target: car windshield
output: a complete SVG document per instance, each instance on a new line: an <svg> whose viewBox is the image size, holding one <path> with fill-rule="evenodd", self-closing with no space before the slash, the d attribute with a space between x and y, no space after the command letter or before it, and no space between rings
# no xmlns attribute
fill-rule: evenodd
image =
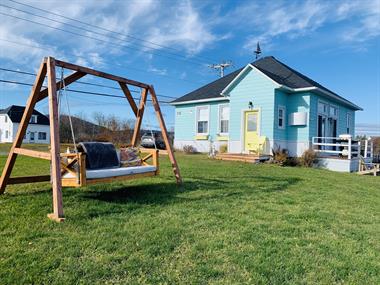
<svg viewBox="0 0 380 285"><path fill-rule="evenodd" d="M160 133L156 132L151 132L153 133L149 132L147 132L142 135L145 137L152 137L153 134L153 137L159 137L160 135Z"/></svg>

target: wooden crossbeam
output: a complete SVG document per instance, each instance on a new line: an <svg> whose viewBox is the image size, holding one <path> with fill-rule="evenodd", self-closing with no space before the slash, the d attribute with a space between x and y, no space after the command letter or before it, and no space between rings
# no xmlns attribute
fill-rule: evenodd
<svg viewBox="0 0 380 285"><path fill-rule="evenodd" d="M66 62L58 60L55 60L56 67L57 66L58 66L72 70L81 72L99 77L105 78L111 80L116 81L135 86L147 89L146 88L150 87L147 84L117 76L107 73L96 70L89 68Z"/></svg>
<svg viewBox="0 0 380 285"><path fill-rule="evenodd" d="M15 148L14 151L14 153L26 156L43 159L47 160L51 160L51 154L47 152L44 152L38 151L22 148Z"/></svg>
<svg viewBox="0 0 380 285"><path fill-rule="evenodd" d="M56 84L56 90L59 90L63 88L63 86L67 86L81 78L86 75L86 73L80 72L74 72L66 77L62 80L58 81ZM37 102L42 100L48 97L48 88L44 88L40 93L38 97Z"/></svg>
<svg viewBox="0 0 380 285"><path fill-rule="evenodd" d="M21 184L28 183L43 182L50 181L50 175L41 175L39 176L32 176L14 177L10 177L8 180L8 184Z"/></svg>
<svg viewBox="0 0 380 285"><path fill-rule="evenodd" d="M125 83L119 82L118 82L121 88L129 103L135 116L137 116L138 109L132 96L130 91L128 87Z"/></svg>

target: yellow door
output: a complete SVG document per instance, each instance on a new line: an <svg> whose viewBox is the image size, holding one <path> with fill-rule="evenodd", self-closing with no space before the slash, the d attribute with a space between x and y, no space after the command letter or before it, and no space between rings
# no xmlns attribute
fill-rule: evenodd
<svg viewBox="0 0 380 285"><path fill-rule="evenodd" d="M255 110L257 111L249 111L245 112L245 118L244 137L244 141L245 151L254 151L256 147L259 143L259 111Z"/></svg>

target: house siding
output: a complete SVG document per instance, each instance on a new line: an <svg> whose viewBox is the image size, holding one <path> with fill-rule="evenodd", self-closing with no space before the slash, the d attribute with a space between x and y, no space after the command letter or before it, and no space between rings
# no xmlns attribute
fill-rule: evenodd
<svg viewBox="0 0 380 285"><path fill-rule="evenodd" d="M195 147L197 151L206 152L210 149L210 141L214 142L217 149L221 144L225 144L225 142L219 142L217 139L219 131L219 105L223 105L228 104L228 99L215 102L194 103L190 104L176 106L175 111L175 131L174 146L178 149L182 149L186 145L191 145ZM196 140L196 108L199 106L209 106L209 135L207 140Z"/></svg>
<svg viewBox="0 0 380 285"><path fill-rule="evenodd" d="M278 86L273 81L255 69L250 69L241 77L239 81L235 83L229 94L230 100L230 131L229 152L236 153L244 152L243 145L244 138L243 135L243 114L244 110L248 111L248 105L250 101L253 103L253 109L260 109L259 131L261 136L266 136L271 143L273 142L273 132L274 120L273 116L274 106L274 89Z"/></svg>

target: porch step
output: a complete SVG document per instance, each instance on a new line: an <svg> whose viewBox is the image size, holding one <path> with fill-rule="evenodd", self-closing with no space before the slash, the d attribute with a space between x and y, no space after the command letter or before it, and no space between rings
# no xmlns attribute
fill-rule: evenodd
<svg viewBox="0 0 380 285"><path fill-rule="evenodd" d="M224 153L220 153L222 154L217 154L215 158L219 160L232 161L239 161L253 163L258 162L264 158L261 156L255 155L249 154L251 155L245 154L238 154Z"/></svg>

